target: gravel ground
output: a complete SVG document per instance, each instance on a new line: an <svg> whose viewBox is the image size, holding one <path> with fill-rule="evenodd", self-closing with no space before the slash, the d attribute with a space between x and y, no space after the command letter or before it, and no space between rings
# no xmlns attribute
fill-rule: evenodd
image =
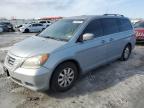
<svg viewBox="0 0 144 108"><path fill-rule="evenodd" d="M140 45L136 46L129 60L125 62L117 61L113 62L109 64L98 68L80 77L75 86L70 90L66 92L62 93L57 93L55 94L48 91L46 92L38 92L32 91L28 89L18 85L14 83L9 79L7 78L2 69L2 67L7 48L9 47L15 43L35 34L6 33L4 34L0 34L0 108L56 108L143 108L144 104L144 46Z"/></svg>

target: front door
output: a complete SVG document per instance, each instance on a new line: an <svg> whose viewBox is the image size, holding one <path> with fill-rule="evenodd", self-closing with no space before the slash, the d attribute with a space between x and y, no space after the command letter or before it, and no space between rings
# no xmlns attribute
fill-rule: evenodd
<svg viewBox="0 0 144 108"><path fill-rule="evenodd" d="M77 59L81 65L81 66L84 70L85 71L86 71L102 64L106 62L106 56L107 48L107 44L105 40L105 37L103 36L103 32L100 21L97 19L92 21L91 21L85 29L83 33L82 34L82 35L86 33L91 33L95 35L95 38L94 39L81 42L77 42L77 43L76 47L77 51L76 55Z"/></svg>

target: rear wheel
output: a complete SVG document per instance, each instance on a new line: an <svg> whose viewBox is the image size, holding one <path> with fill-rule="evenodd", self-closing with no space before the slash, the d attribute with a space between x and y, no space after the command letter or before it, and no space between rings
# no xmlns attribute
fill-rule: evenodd
<svg viewBox="0 0 144 108"><path fill-rule="evenodd" d="M128 60L131 54L131 47L128 43L128 46L127 44L123 51L121 58L122 61L124 61Z"/></svg>
<svg viewBox="0 0 144 108"><path fill-rule="evenodd" d="M12 32L12 29L9 29L9 32Z"/></svg>
<svg viewBox="0 0 144 108"><path fill-rule="evenodd" d="M25 31L25 33L29 33L29 29L25 29L24 33Z"/></svg>
<svg viewBox="0 0 144 108"><path fill-rule="evenodd" d="M51 80L51 90L55 92L62 92L67 90L71 88L74 84L77 78L78 74L78 70L75 64L71 62L66 62L64 63L63 63L56 68L56 70L55 70Z"/></svg>
<svg viewBox="0 0 144 108"><path fill-rule="evenodd" d="M15 31L12 27L11 29L10 27L9 32L14 32Z"/></svg>

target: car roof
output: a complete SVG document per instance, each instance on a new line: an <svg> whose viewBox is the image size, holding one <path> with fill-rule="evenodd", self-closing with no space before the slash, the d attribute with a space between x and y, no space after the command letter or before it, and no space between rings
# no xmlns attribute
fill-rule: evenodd
<svg viewBox="0 0 144 108"><path fill-rule="evenodd" d="M127 18L127 19L129 18L122 16L124 15L111 14L106 14L102 15L83 15L79 16L67 17L63 19L70 19L81 20L79 19L83 20L86 20L96 18Z"/></svg>

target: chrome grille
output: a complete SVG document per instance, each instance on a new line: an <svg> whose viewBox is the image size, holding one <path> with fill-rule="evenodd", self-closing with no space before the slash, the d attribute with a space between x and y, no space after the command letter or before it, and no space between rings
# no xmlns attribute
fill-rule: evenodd
<svg viewBox="0 0 144 108"><path fill-rule="evenodd" d="M8 56L7 59L7 63L12 66L14 65L16 59L10 56Z"/></svg>
<svg viewBox="0 0 144 108"><path fill-rule="evenodd" d="M23 62L24 58L18 57L10 53L8 53L5 59L4 65L8 70L13 71L19 67L20 67Z"/></svg>

